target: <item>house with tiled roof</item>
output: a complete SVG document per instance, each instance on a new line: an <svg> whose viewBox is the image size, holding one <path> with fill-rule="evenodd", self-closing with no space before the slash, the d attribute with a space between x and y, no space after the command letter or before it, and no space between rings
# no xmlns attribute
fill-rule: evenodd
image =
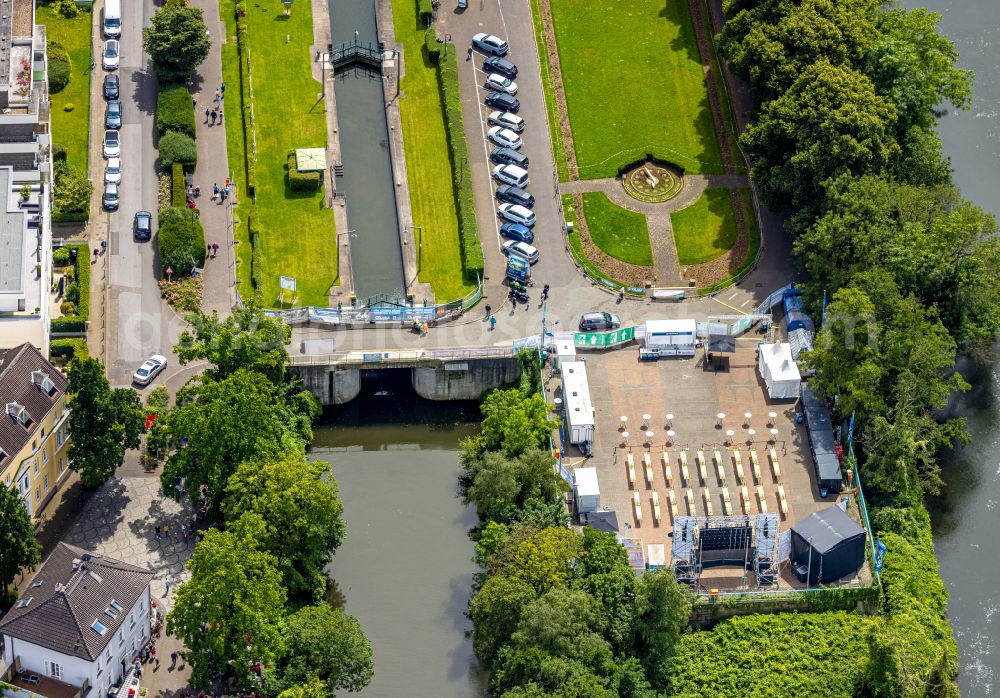
<svg viewBox="0 0 1000 698"><path fill-rule="evenodd" d="M65 481L69 473L68 460L69 441L67 424L69 413L67 394L68 380L32 343L25 343L0 353L0 439L0 483L17 489L34 520L39 520L46 505Z"/></svg>
<svg viewBox="0 0 1000 698"><path fill-rule="evenodd" d="M45 561L13 607L0 621L0 631L9 668L2 680L27 691L48 698L77 698L88 694L102 698L127 672L136 654L148 643L151 633L151 602L149 586L154 574L148 570L60 542Z"/></svg>

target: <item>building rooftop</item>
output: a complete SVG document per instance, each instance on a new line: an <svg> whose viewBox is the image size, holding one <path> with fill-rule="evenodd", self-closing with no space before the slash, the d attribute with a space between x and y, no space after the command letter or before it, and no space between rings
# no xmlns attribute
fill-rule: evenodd
<svg viewBox="0 0 1000 698"><path fill-rule="evenodd" d="M0 167L0 204L0 240L0 293L23 293L25 285L24 280L25 260L27 252L25 248L26 237L25 233L26 221L26 213L20 210L10 211L8 204L13 173L11 169Z"/></svg>
<svg viewBox="0 0 1000 698"><path fill-rule="evenodd" d="M154 575L151 571L60 542L38 571L32 582L0 624L0 633L26 642L94 662L126 621L131 610L147 589Z"/></svg>
<svg viewBox="0 0 1000 698"><path fill-rule="evenodd" d="M5 410L0 417L0 472L9 464L8 459L14 457L33 436L41 420L51 409L65 392L69 384L64 375L55 367L31 344L25 343L0 354L0 402Z"/></svg>

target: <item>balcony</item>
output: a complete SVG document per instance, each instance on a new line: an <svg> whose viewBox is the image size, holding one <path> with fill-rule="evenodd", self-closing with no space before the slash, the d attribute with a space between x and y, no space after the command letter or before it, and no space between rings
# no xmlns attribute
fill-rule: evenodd
<svg viewBox="0 0 1000 698"><path fill-rule="evenodd" d="M20 659L18 656L0 678L0 695L4 698L80 698L88 692L90 686L77 687L50 677L44 676L37 672L20 669Z"/></svg>

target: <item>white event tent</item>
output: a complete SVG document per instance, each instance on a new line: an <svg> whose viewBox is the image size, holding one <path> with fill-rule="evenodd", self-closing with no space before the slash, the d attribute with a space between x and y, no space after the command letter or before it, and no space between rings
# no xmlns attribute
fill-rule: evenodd
<svg viewBox="0 0 1000 698"><path fill-rule="evenodd" d="M801 380L801 376L797 366L792 357L790 343L776 343L774 344L761 344L758 348L758 369L766 384L769 396L773 399L794 399L798 397Z"/></svg>

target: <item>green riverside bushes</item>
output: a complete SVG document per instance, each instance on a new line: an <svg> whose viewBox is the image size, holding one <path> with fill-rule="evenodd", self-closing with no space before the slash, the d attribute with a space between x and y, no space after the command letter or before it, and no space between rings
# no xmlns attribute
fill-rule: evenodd
<svg viewBox="0 0 1000 698"><path fill-rule="evenodd" d="M194 140L185 134L173 131L169 131L160 138L159 145L159 162L161 169L166 170L171 168L174 163L179 163L186 166L192 166L196 164L197 158L197 148Z"/></svg>
<svg viewBox="0 0 1000 698"><path fill-rule="evenodd" d="M190 275L196 267L203 267L206 254L204 231L201 222L193 215L183 216L188 209L179 210L175 208L161 211L159 222L158 242L160 263L163 274L170 267L173 272L173 278Z"/></svg>
<svg viewBox="0 0 1000 698"><path fill-rule="evenodd" d="M296 159L295 152L291 151L287 158L287 173L289 185L291 191L302 192L314 192L318 190L320 186L320 172L298 172L296 165Z"/></svg>
<svg viewBox="0 0 1000 698"><path fill-rule="evenodd" d="M191 138L195 138L195 116L192 98L186 86L181 84L168 84L160 88L157 100L157 111L156 120L158 133L161 137L171 131L183 134Z"/></svg>

